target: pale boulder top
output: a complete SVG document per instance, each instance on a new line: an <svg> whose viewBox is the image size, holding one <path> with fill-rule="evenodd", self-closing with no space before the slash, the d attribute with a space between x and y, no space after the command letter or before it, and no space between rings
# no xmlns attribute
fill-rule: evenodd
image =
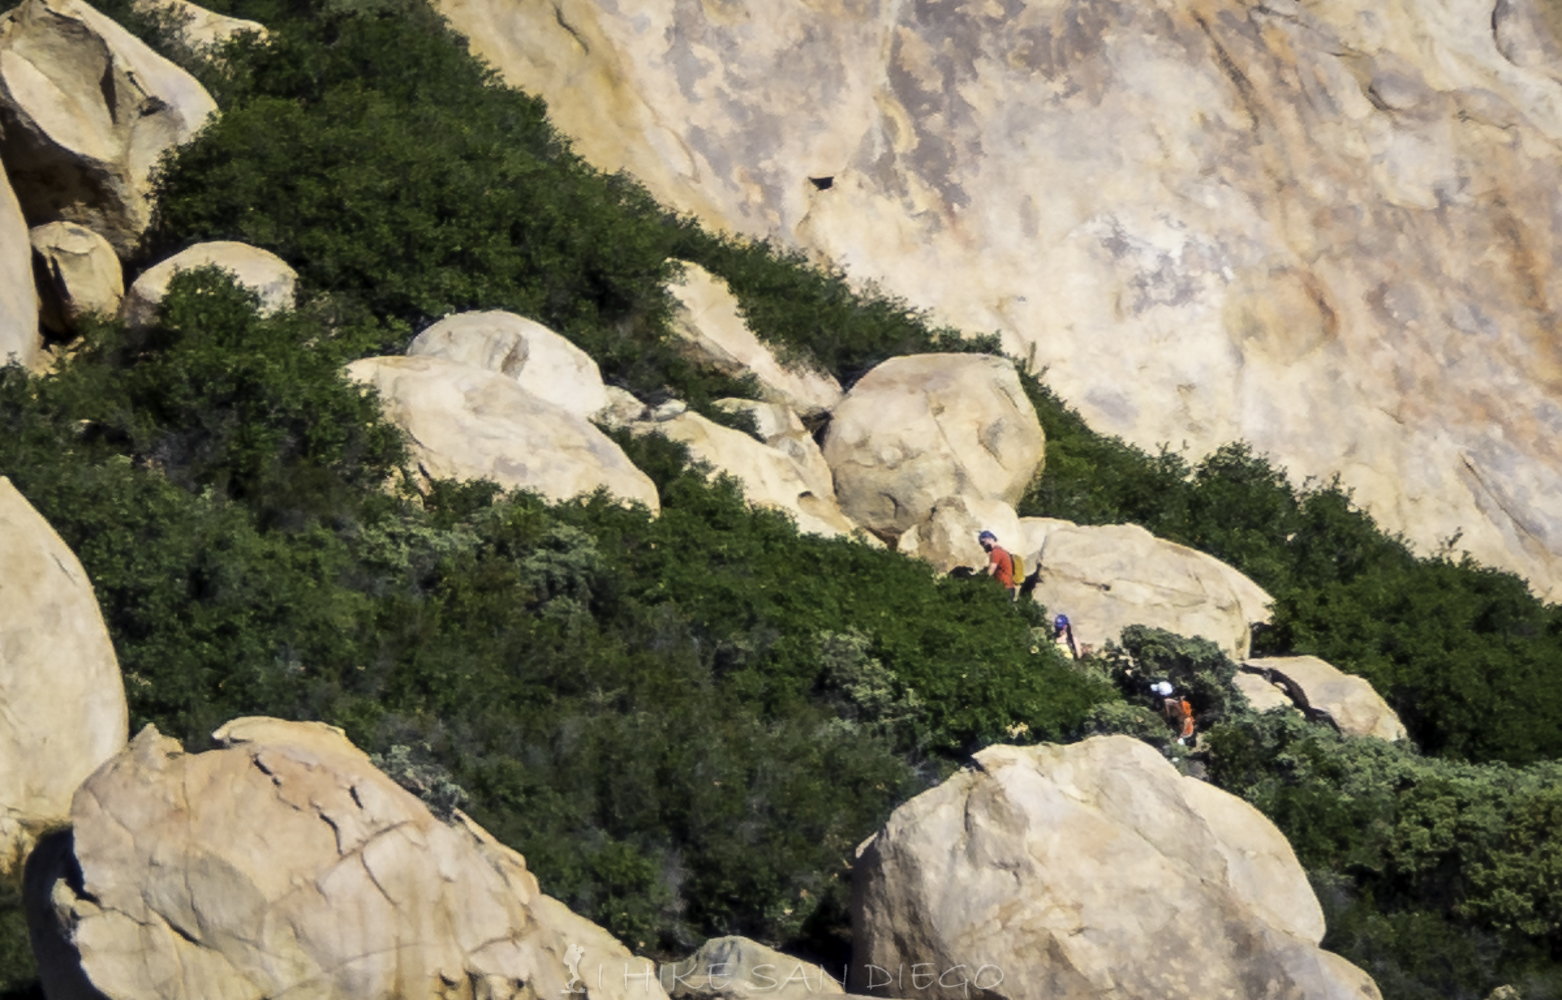
<svg viewBox="0 0 1562 1000"><path fill-rule="evenodd" d="M725 283L694 263L681 262L684 277L668 286L676 302L672 329L693 355L725 374L736 377L751 373L758 381L761 393L767 401L784 404L807 416L831 410L842 398L842 389L832 376L804 367L784 367L769 348L762 343L743 320L738 302Z"/></svg>
<svg viewBox="0 0 1562 1000"><path fill-rule="evenodd" d="M258 294L260 315L270 315L293 308L295 302L297 274L286 262L271 252L242 243L229 241L215 241L196 244L147 269L132 284L121 306L121 317L131 329L147 327L154 323L171 281L177 273L213 266L232 275L238 284Z"/></svg>
<svg viewBox="0 0 1562 1000"><path fill-rule="evenodd" d="M143 95L171 108L177 115L185 133L174 138L179 142L191 135L218 109L214 100L191 74L159 55L118 24L81 0L26 0L0 17L0 80L14 105L63 145L90 158L111 162L119 151L100 146L101 137L112 133L112 122L77 120L72 115L86 115L93 119L107 112L107 107L67 100L70 90L60 87L80 70L59 60L70 52L60 36L75 25L102 40L110 60L136 82ZM143 177L156 165L154 160L137 166Z"/></svg>
<svg viewBox="0 0 1562 1000"><path fill-rule="evenodd" d="M659 511L658 495L653 481L629 461L619 446L583 417L532 395L509 377L437 356L366 358L349 364L348 377L378 390L387 417L407 433L415 462L426 478L491 479L504 488L533 490L553 501L568 500L603 487L616 496Z"/></svg>
<svg viewBox="0 0 1562 1000"><path fill-rule="evenodd" d="M595 361L566 338L534 320L504 311L477 311L446 316L420 333L408 348L407 355L438 357L502 374L513 379L534 396L587 418L609 407L609 397Z"/></svg>
<svg viewBox="0 0 1562 1000"><path fill-rule="evenodd" d="M834 475L837 493L846 514L872 531L894 538L925 520L936 503L952 496L1017 504L1045 460L1045 435L1013 364L1004 358L984 354L938 353L896 357L866 372L833 413L823 450Z"/></svg>
<svg viewBox="0 0 1562 1000"><path fill-rule="evenodd" d="M1288 689L1291 700L1305 712L1326 717L1345 735L1374 737L1388 741L1405 739L1408 733L1394 711L1368 681L1361 677L1345 673L1320 658L1312 656L1249 658L1242 663L1242 669Z"/></svg>
<svg viewBox="0 0 1562 1000"><path fill-rule="evenodd" d="M883 829L860 848L853 869L853 988L869 986L869 965L890 971L890 985L878 977L881 995L893 995L896 968L918 962L937 968L997 969L1010 996L1182 1000L1251 996L1257 982L1272 997L1377 997L1370 976L1317 946L1325 930L1323 912L1291 847L1273 824L1247 802L1195 779L1184 777L1152 747L1129 737L1109 735L1068 746L993 746L977 753L972 766L897 808ZM918 992L931 1000L956 1000L973 995L957 979L952 987L935 979Z"/></svg>
<svg viewBox="0 0 1562 1000"><path fill-rule="evenodd" d="M1250 625L1268 616L1269 596L1234 569L1208 555L1157 537L1138 525L1083 526L1055 519L1023 518L1016 549L1040 575L1033 596L1053 614L1067 614L1078 642L1098 647L1109 640L1116 641L1124 627L1139 623L1189 636L1201 636L1217 644L1226 654L1240 659L1248 654L1251 636Z"/></svg>
<svg viewBox="0 0 1562 1000"><path fill-rule="evenodd" d="M0 867L5 866L18 833L66 819L76 786L125 744L128 724L127 705L117 660L90 581L79 561L51 527L5 477L0 477L0 710Z"/></svg>

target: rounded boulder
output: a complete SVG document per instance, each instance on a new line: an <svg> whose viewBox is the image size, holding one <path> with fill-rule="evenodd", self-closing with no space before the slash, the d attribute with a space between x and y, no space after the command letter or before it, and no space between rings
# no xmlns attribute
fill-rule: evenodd
<svg viewBox="0 0 1562 1000"><path fill-rule="evenodd" d="M842 509L852 520L883 536L895 537L927 520L937 502L953 496L1016 505L1045 460L1045 434L1012 364L1002 358L977 354L924 354L896 358L877 366L856 383L833 414L824 446Z"/></svg>

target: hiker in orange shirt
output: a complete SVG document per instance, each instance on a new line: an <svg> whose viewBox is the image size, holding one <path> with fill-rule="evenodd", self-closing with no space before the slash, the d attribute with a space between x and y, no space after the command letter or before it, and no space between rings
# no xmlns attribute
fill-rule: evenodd
<svg viewBox="0 0 1562 1000"><path fill-rule="evenodd" d="M1012 600L1017 599L1018 584L1015 579L1013 559L1009 552L998 545L996 536L991 530L982 530L978 537L978 541L989 556L989 562L982 572L997 579L1000 584L1006 589Z"/></svg>

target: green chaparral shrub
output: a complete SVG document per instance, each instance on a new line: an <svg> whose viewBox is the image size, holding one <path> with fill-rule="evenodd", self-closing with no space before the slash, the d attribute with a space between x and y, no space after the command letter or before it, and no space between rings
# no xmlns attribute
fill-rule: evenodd
<svg viewBox="0 0 1562 1000"><path fill-rule="evenodd" d="M1562 976L1550 954L1562 928L1562 885L1556 877L1562 857L1556 822L1562 799L1562 762L1545 762L1518 769L1504 764L1477 765L1423 756L1409 745L1343 736L1282 710L1258 716L1243 712L1208 732L1210 779L1256 805L1281 827L1318 888L1331 927L1324 943L1372 973L1388 998L1483 997L1503 983L1519 986L1526 996L1552 996L1562 989Z"/></svg>
<svg viewBox="0 0 1562 1000"><path fill-rule="evenodd" d="M164 323L143 338L100 326L55 377L0 371L0 474L9 475L83 558L126 671L135 725L151 720L195 745L229 716L255 712L335 721L442 809L465 793L472 813L526 855L547 889L643 950L682 949L708 934L738 932L826 952L843 947L848 852L899 802L988 740L1144 729L1160 721L1070 669L984 581L944 580L890 553L800 536L779 516L747 511L730 485L689 470L683 450L655 438L623 443L662 490L661 519L599 498L555 506L480 484L437 484L426 499L400 491L400 444L337 370L346 359L402 349L413 334L448 310L509 309L540 319L589 351L609 379L653 401L672 392L697 405L753 389L693 367L667 341L669 256L696 262L729 281L759 336L848 383L891 355L932 350L997 349L993 338L959 340L915 311L771 246L712 235L662 210L631 180L589 170L550 127L541 101L500 87L425 4L414 0L212 0L212 9L265 22L272 40L239 42L208 63L176 51L215 92L224 114L164 167L147 262L200 239L238 239L274 250L300 270L303 308L294 316L255 319L244 296L203 274L177 285ZM1336 483L1293 485L1265 459L1236 444L1195 463L1095 434L1036 378L1025 379L1048 436L1048 462L1021 511L1091 523L1131 521L1232 562L1276 596L1275 625L1255 640L1263 652L1315 652L1377 684L1429 752L1518 764L1562 754L1562 706L1553 694L1562 621L1513 578L1449 558L1417 558L1355 508ZM1323 887L1335 945L1375 973L1391 997L1481 995L1501 978L1547 996L1551 802L1527 774L1409 756L1387 767L1378 751L1215 707L1215 774L1280 821ZM1153 636L1136 654L1185 665L1191 683L1223 668L1186 640ZM148 38L168 37L159 17L111 0L103 6ZM15 953L20 918L0 900L0 955ZM1495 775L1522 775L1508 797L1489 790ZM4 986L26 990L24 966Z"/></svg>

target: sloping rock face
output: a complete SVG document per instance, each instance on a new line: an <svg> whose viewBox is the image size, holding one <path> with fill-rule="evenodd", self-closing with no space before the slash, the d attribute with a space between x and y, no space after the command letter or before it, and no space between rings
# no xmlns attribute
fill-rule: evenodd
<svg viewBox="0 0 1562 1000"><path fill-rule="evenodd" d="M189 139L216 109L215 103L195 78L163 58L111 20L79 0L26 0L0 18L0 153L29 223L36 225L60 220L77 222L105 236L122 257L131 253L150 221L150 174L164 151Z"/></svg>
<svg viewBox="0 0 1562 1000"><path fill-rule="evenodd" d="M661 433L688 446L692 457L708 462L719 472L726 472L740 481L745 496L753 505L783 510L794 518L800 531L831 537L852 534L858 527L843 515L832 494L817 492L802 466L785 452L760 442L745 432L721 426L693 412L686 411L666 421L637 423L632 429L637 433Z"/></svg>
<svg viewBox="0 0 1562 1000"><path fill-rule="evenodd" d="M55 222L36 227L29 233L41 296L41 320L46 329L58 336L74 333L76 322L89 313L113 318L119 312L124 296L123 274L119 259L106 239L83 226L67 222Z"/></svg>
<svg viewBox="0 0 1562 1000"><path fill-rule="evenodd" d="M39 360L43 344L39 329L40 302L33 277L32 260L27 227L14 191L0 171L0 365L15 362L31 367Z"/></svg>
<svg viewBox="0 0 1562 1000"><path fill-rule="evenodd" d="M499 311L482 311L447 316L420 333L408 348L408 355L439 357L503 374L517 381L529 394L587 418L609 406L609 399L598 368L590 356L563 337L539 323L511 313Z"/></svg>
<svg viewBox="0 0 1562 1000"><path fill-rule="evenodd" d="M1116 640L1124 627L1137 623L1166 629L1184 635L1205 637L1235 658L1246 657L1250 644L1250 613L1264 614L1269 598L1249 580L1239 589L1230 582L1237 571L1208 555L1156 537L1138 525L1084 526L1044 519L1027 519L1029 540L1042 535L1033 565L1041 572L1033 597L1052 613L1068 615L1078 642L1099 648L1106 640Z"/></svg>
<svg viewBox="0 0 1562 1000"><path fill-rule="evenodd" d="M16 847L25 846L39 829L67 818L77 785L126 744L128 722L127 707L119 667L91 585L74 554L7 478L0 477L0 872L10 869Z"/></svg>
<svg viewBox="0 0 1562 1000"><path fill-rule="evenodd" d="M792 957L742 936L727 936L708 940L687 960L661 965L659 972L661 984L675 1000L808 1000L815 996L843 996L844 988L835 977L845 977L845 968L836 968L833 976L817 965Z"/></svg>
<svg viewBox="0 0 1562 1000"><path fill-rule="evenodd" d="M655 484L633 465L613 441L580 416L531 395L509 377L439 357L373 357L354 362L346 368L349 377L378 389L388 418L406 431L414 459L427 478L492 479L503 487L533 490L552 500L567 500L603 487L623 499L638 501L655 512L660 508Z"/></svg>
<svg viewBox="0 0 1562 1000"><path fill-rule="evenodd" d="M784 367L746 324L739 311L738 302L725 284L697 265L684 263L685 276L668 289L676 302L671 327L694 358L731 377L754 376L765 400L787 406L804 415L815 415L831 410L842 398L842 389L832 376L807 369Z"/></svg>
<svg viewBox="0 0 1562 1000"><path fill-rule="evenodd" d="M1072 746L991 747L976 754L976 765L898 808L884 829L860 849L854 872L852 990L891 995L899 988L942 1000L984 995L1023 999L1203 1000L1214 996L1285 998L1377 998L1379 993L1366 973L1316 946L1324 931L1323 914L1290 847L1278 830L1251 806L1198 780L1182 776L1152 748L1130 737L1097 737Z"/></svg>
<svg viewBox="0 0 1562 1000"><path fill-rule="evenodd" d="M893 358L865 374L833 413L823 450L834 475L837 495L846 514L875 533L895 537L925 521L938 501L954 497L1016 505L1045 458L1045 438L1040 423L1011 363L995 356L970 354L928 354Z"/></svg>
<svg viewBox="0 0 1562 1000"><path fill-rule="evenodd" d="M1406 738L1406 731L1396 713L1364 678L1342 672L1327 662L1312 656L1252 658L1241 665L1245 673L1284 687L1295 705L1311 717L1322 717L1337 727L1342 734L1353 736L1370 736L1390 741Z"/></svg>
<svg viewBox="0 0 1562 1000"><path fill-rule="evenodd" d="M666 1000L653 978L625 981L646 967L609 935L542 894L521 858L462 815L448 826L373 766L339 731L322 724L240 718L214 734L220 749L191 755L150 727L83 785L71 809L72 833L45 845L27 871L27 904L43 983L51 1000L258 1000L267 996L350 1000L527 1000L564 993L572 957L595 998Z"/></svg>
<svg viewBox="0 0 1562 1000"><path fill-rule="evenodd" d="M295 302L297 274L284 260L268 251L233 241L215 241L194 245L144 271L132 284L121 305L121 317L131 329L141 329L154 323L171 281L177 273L208 267L216 267L231 274L240 285L256 293L260 300L259 309L262 316L293 308Z"/></svg>
<svg viewBox="0 0 1562 1000"><path fill-rule="evenodd" d="M661 200L717 226L806 248L969 331L996 330L1096 427L1145 447L1186 442L1194 454L1243 438L1301 477L1336 473L1384 526L1430 548L1461 530L1459 545L1483 561L1523 573L1552 601L1562 588L1562 414L1562 340L1555 335L1562 292L1562 57L1528 0L1246 3L1236 0L951 0L939 3L786 1L764 2L440 0L440 7L509 81L547 98L552 118L600 168L630 170Z"/></svg>

